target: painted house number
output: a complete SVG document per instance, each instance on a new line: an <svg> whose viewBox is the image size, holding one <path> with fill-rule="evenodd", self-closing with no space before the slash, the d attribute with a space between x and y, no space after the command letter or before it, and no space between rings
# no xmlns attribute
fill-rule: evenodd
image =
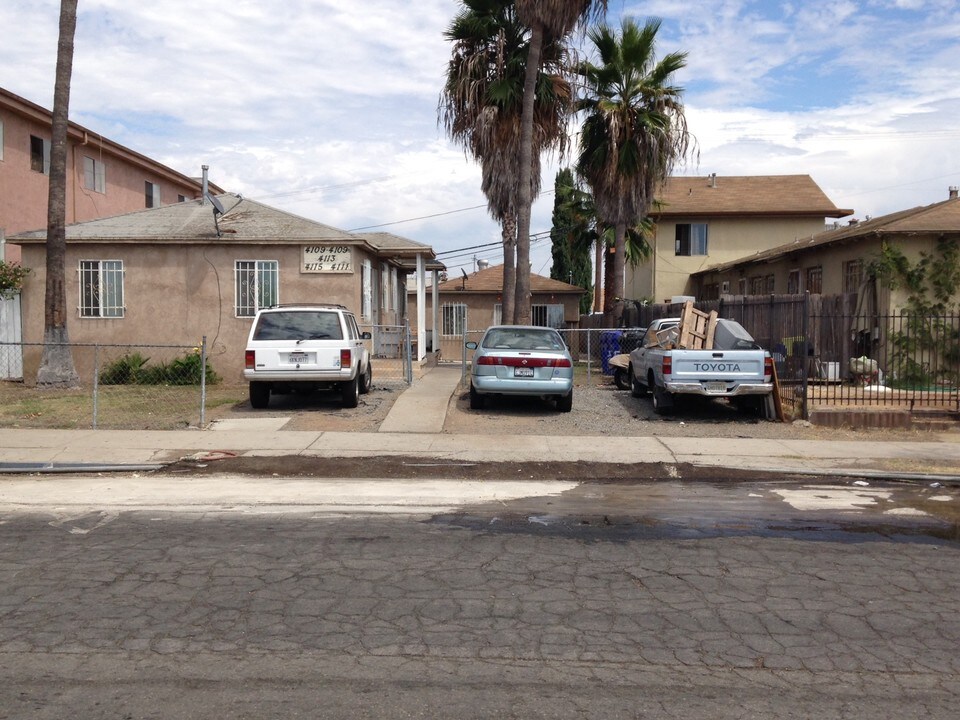
<svg viewBox="0 0 960 720"><path fill-rule="evenodd" d="M339 245L303 246L301 272L306 273L353 273L351 246Z"/></svg>

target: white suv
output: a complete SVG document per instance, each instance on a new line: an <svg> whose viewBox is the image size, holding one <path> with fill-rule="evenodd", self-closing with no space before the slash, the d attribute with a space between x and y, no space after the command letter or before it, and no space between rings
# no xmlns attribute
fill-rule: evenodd
<svg viewBox="0 0 960 720"><path fill-rule="evenodd" d="M340 388L343 407L353 408L358 405L360 395L370 391L372 380L372 370L369 352L363 341L372 338L369 332L360 333L354 314L341 305L303 305L262 308L255 316L246 345L244 377L249 383L249 397L252 408L268 407L270 393Z"/></svg>

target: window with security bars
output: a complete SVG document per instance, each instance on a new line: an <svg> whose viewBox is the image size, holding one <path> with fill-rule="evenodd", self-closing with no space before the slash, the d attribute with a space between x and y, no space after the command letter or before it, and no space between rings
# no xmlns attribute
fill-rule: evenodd
<svg viewBox="0 0 960 720"><path fill-rule="evenodd" d="M107 318L120 318L124 316L123 263L119 260L81 260L79 268L80 278L80 317Z"/></svg>
<svg viewBox="0 0 960 720"><path fill-rule="evenodd" d="M863 260L857 259L855 260L847 261L843 263L843 282L842 291L845 293L853 293L858 292L864 276Z"/></svg>
<svg viewBox="0 0 960 720"><path fill-rule="evenodd" d="M811 294L820 294L822 291L822 266L814 266L816 267L811 267L806 270L806 290Z"/></svg>
<svg viewBox="0 0 960 720"><path fill-rule="evenodd" d="M235 316L240 317L253 317L259 309L277 305L279 301L279 262L274 260L240 260L235 262Z"/></svg>
<svg viewBox="0 0 960 720"><path fill-rule="evenodd" d="M441 306L442 314L442 335L447 336L462 336L465 331L466 327L467 306L464 304L445 304Z"/></svg>
<svg viewBox="0 0 960 720"><path fill-rule="evenodd" d="M789 270L787 292L789 294L797 294L801 293L801 275L799 269Z"/></svg>

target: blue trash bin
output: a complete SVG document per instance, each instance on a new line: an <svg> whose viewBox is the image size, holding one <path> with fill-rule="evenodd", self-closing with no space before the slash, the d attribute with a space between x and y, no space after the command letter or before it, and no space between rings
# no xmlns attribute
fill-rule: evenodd
<svg viewBox="0 0 960 720"><path fill-rule="evenodd" d="M611 358L621 352L620 347L622 332L621 330L606 330L600 332L600 349L602 373L609 376L613 372L609 362Z"/></svg>

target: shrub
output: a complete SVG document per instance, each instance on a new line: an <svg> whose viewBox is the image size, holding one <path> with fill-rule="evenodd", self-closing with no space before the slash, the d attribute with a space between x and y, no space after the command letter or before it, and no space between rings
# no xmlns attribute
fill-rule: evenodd
<svg viewBox="0 0 960 720"><path fill-rule="evenodd" d="M99 382L105 385L136 384L149 385L199 385L201 381L201 358L198 348L180 357L168 364L163 362L148 366L149 358L145 358L139 353L127 354L111 363L100 373ZM205 372L207 384L218 384L222 379L207 362Z"/></svg>

